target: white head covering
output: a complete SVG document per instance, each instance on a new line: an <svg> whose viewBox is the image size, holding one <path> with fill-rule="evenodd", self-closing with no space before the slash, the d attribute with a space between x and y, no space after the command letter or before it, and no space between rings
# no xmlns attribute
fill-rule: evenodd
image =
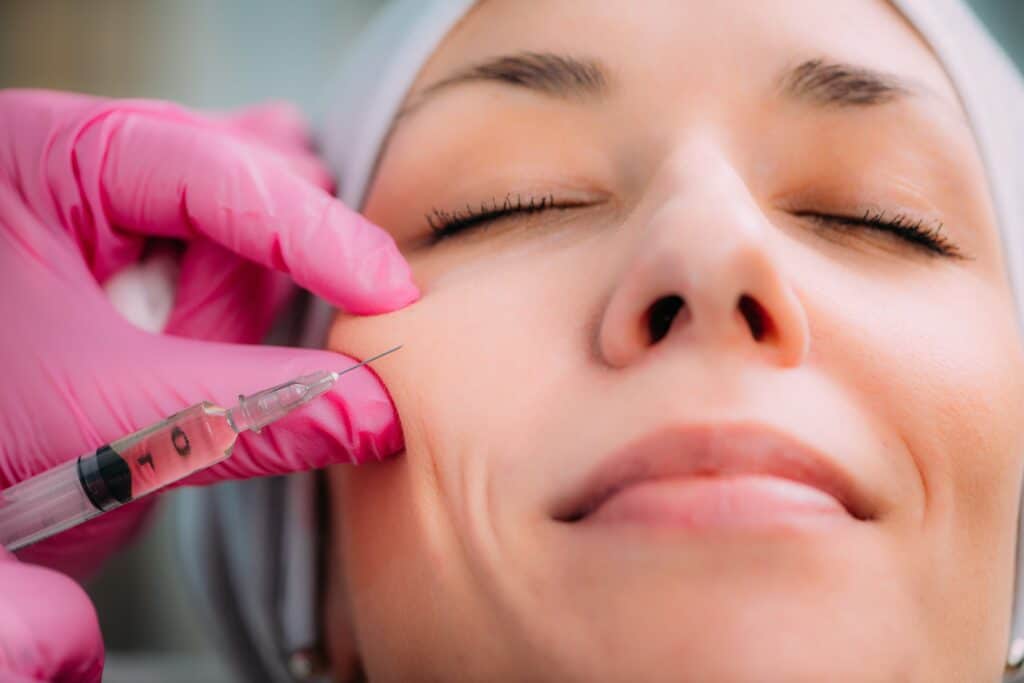
<svg viewBox="0 0 1024 683"><path fill-rule="evenodd" d="M315 476L306 474L223 485L213 490L186 492L183 538L186 570L246 679L285 683L303 679L296 674L306 660L292 655L314 647L317 640L317 552ZM1024 321L1024 89L1019 74L961 0L891 0L930 44L959 92L985 163L1018 308L1018 321ZM339 195L350 207L361 207L392 120L419 70L441 40L474 2L470 0L396 0L386 7L361 36L332 90L336 97L323 127L324 153L339 182ZM1024 657L1024 540L1018 542L1018 573L1009 656L1017 665ZM304 340L310 346L322 346L330 309L322 302L313 302ZM1009 671L1005 681L1024 681L1024 672Z"/></svg>

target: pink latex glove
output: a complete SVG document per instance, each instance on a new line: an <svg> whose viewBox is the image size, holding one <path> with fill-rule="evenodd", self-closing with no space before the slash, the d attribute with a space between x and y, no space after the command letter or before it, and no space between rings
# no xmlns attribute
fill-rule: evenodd
<svg viewBox="0 0 1024 683"><path fill-rule="evenodd" d="M314 369L344 369L356 361L327 351L248 345L260 340L296 283L350 312L368 314L395 310L418 298L408 267L390 236L331 197L329 176L307 150L305 128L295 111L278 105L230 116L206 117L165 102L111 101L60 92L0 90L0 361L5 387L0 394L0 489L204 400L230 406L239 394L264 388ZM303 470L337 462L377 460L402 449L402 438L390 398L372 371L365 367L345 375L329 393L258 434L243 434L230 459L186 481L194 484ZM71 581L54 572L20 563L0 550L0 680L98 682L102 665L102 646L91 604ZM165 334L149 334L128 323L113 309L101 285L122 268L137 261L157 237L180 243L180 283ZM143 499L20 552L20 558L79 575L89 572L137 530L153 499Z"/></svg>

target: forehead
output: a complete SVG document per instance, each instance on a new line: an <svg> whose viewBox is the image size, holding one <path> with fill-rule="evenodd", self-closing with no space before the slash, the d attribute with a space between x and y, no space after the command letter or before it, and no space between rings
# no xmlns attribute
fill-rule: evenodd
<svg viewBox="0 0 1024 683"><path fill-rule="evenodd" d="M674 91L685 92L689 83L707 88L709 83L727 89L769 80L796 60L823 56L901 75L918 82L959 109L954 88L929 48L895 8L883 0L715 0L482 0L449 35L419 75L411 96L460 67L501 54L529 51L551 51L600 59L620 82L638 96L641 89L663 98Z"/></svg>

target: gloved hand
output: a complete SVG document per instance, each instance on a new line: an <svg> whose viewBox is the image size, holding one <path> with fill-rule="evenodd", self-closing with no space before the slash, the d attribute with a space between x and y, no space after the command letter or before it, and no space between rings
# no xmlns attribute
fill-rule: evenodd
<svg viewBox="0 0 1024 683"><path fill-rule="evenodd" d="M54 570L19 562L0 548L0 682L5 683L97 683L101 680L104 649L93 606L75 581Z"/></svg>
<svg viewBox="0 0 1024 683"><path fill-rule="evenodd" d="M278 106L252 110L230 117L202 116L166 102L105 100L63 93L0 90L0 362L5 388L0 394L0 489L204 400L230 406L239 394L261 389L313 369L344 369L356 361L328 352L244 344L260 341L296 283L351 313L371 314L395 310L418 298L408 266L390 237L329 195L329 176L307 150L305 130L295 111ZM343 376L332 391L258 434L244 433L228 460L186 481L195 484L314 468L333 462L376 460L402 449L402 438L390 398L371 370L363 368ZM99 681L103 650L91 606L67 579L41 568L20 564L0 551L0 676L19 674L30 680ZM181 278L164 334L147 333L125 321L112 307L101 285L126 266L136 262L156 245L176 244ZM78 575L88 573L137 530L153 499L143 499L22 551L20 557Z"/></svg>

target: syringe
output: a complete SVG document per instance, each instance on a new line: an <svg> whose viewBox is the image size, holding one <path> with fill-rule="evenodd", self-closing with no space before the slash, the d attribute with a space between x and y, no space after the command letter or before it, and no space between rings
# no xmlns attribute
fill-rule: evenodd
<svg viewBox="0 0 1024 683"><path fill-rule="evenodd" d="M8 551L14 551L70 528L131 501L154 492L228 457L240 433L249 429L256 432L324 393L344 374L401 348L397 346L340 372L318 371L247 396L239 395L238 405L227 409L205 401L185 409L157 423L0 491L0 542Z"/></svg>

